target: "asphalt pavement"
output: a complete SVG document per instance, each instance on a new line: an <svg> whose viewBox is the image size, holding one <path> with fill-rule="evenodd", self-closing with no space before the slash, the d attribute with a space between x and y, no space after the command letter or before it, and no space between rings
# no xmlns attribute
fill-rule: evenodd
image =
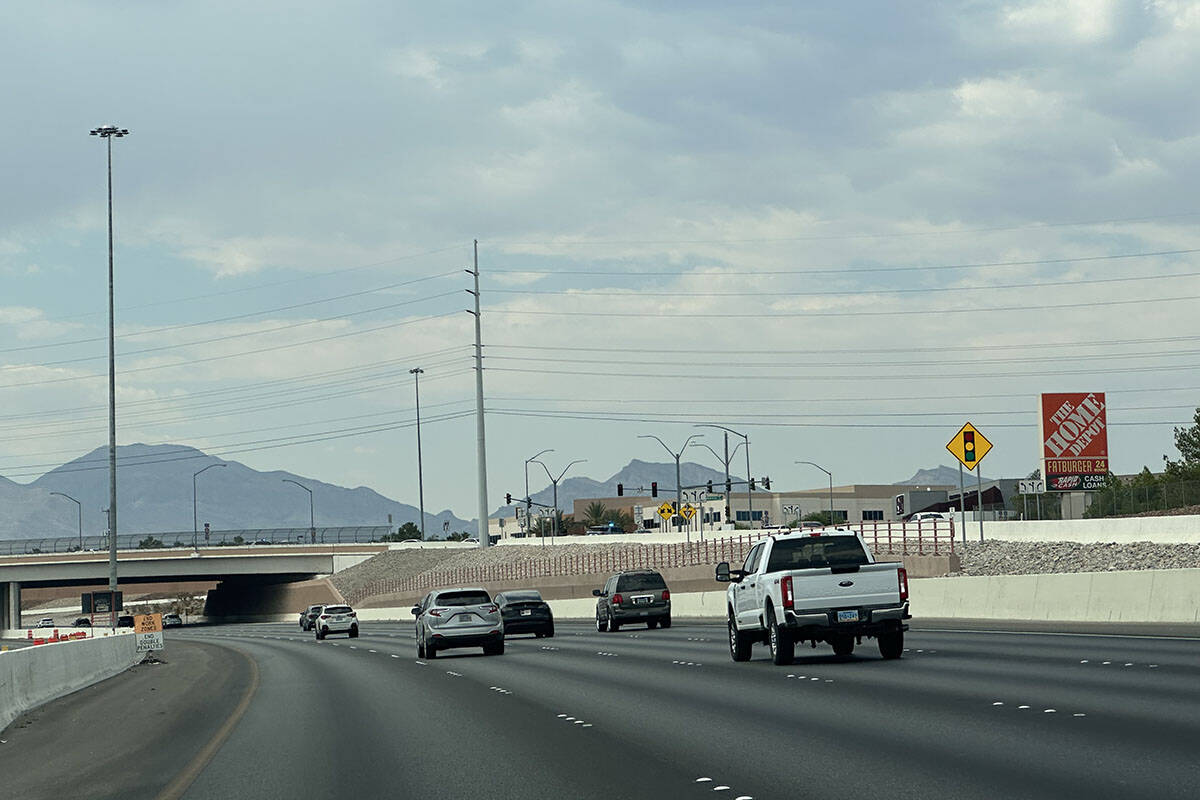
<svg viewBox="0 0 1200 800"><path fill-rule="evenodd" d="M168 632L168 655L176 661L189 657L174 642L218 645L235 664L246 654L258 668L257 683L244 670L220 693L225 724L190 731L180 709L179 734L189 745L159 772L161 797L225 800L230 797L283 798L735 798L1196 798L1200 784L1200 639L1021 632L910 631L902 660L882 661L872 640L848 657L835 657L827 647L799 648L795 665L776 668L759 645L750 663L731 662L722 624L677 622L670 631L627 628L603 635L590 626L560 622L554 639L511 638L504 656L485 657L477 650L449 651L432 660L417 660L410 624L364 624L362 637L320 641L285 624L215 626ZM51 705L29 728L3 732L18 743L28 730L64 724ZM49 750L22 749L23 761L53 766ZM113 735L136 741L142 733L116 720ZM70 760L73 737L65 737L53 758ZM76 732L90 731L100 720L74 717ZM106 693L112 680L68 698ZM111 797L116 793L96 791L71 797Z"/></svg>

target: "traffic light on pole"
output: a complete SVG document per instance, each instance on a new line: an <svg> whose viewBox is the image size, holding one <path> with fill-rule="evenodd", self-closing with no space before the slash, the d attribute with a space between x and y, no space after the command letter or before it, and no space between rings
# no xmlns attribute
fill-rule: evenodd
<svg viewBox="0 0 1200 800"><path fill-rule="evenodd" d="M707 483L706 490L710 495L713 491L713 483L710 479Z"/></svg>
<svg viewBox="0 0 1200 800"><path fill-rule="evenodd" d="M755 483L755 479L751 478L749 480L749 491L754 491L756 487Z"/></svg>
<svg viewBox="0 0 1200 800"><path fill-rule="evenodd" d="M763 488L769 491L770 489L770 478L765 476L762 480Z"/></svg>
<svg viewBox="0 0 1200 800"><path fill-rule="evenodd" d="M511 505L512 503L512 497L511 493L506 493L505 497L506 503L506 505Z"/></svg>
<svg viewBox="0 0 1200 800"><path fill-rule="evenodd" d="M725 483L725 489L726 493L730 493L732 490L732 479L727 479Z"/></svg>
<svg viewBox="0 0 1200 800"><path fill-rule="evenodd" d="M658 483L655 481L651 483L651 497L658 497Z"/></svg>
<svg viewBox="0 0 1200 800"><path fill-rule="evenodd" d="M963 431L963 438L964 460L971 463L975 463L976 459L975 436L974 431Z"/></svg>
<svg viewBox="0 0 1200 800"><path fill-rule="evenodd" d="M623 496L623 484L618 482L617 487L617 496Z"/></svg>

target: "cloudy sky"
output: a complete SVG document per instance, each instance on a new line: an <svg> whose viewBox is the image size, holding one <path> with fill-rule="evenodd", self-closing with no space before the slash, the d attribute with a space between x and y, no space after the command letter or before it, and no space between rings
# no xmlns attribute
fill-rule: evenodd
<svg viewBox="0 0 1200 800"><path fill-rule="evenodd" d="M1113 469L1156 468L1200 400L1200 208L1194 188L1200 180L1200 6L1190 2L1051 1L1013 4L445 3L8 3L0 13L0 84L5 101L0 194L0 474L22 482L106 442L105 145L87 130L111 122L133 132L113 145L116 214L119 441L186 444L263 469L279 468L416 502L412 367L421 366L427 509L476 514L469 265L477 238L482 279L490 506L523 489L523 459L547 447L549 465L605 478L631 459L666 460L652 433L676 446L708 420L749 433L755 470L783 489L822 486L825 477L795 460L823 463L840 483L892 482L951 459L943 445L969 419L995 443L986 474L1020 476L1037 466L1036 398L1040 391L1108 391ZM690 458L717 466L706 450Z"/></svg>

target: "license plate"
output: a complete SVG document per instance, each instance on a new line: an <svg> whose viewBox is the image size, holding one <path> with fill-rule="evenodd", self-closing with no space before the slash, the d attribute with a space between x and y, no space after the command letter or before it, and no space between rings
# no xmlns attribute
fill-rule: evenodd
<svg viewBox="0 0 1200 800"><path fill-rule="evenodd" d="M472 624L478 618L473 614L466 613L456 616L456 624Z"/></svg>
<svg viewBox="0 0 1200 800"><path fill-rule="evenodd" d="M346 618L343 616L335 616L334 618L334 622L344 622Z"/></svg>
<svg viewBox="0 0 1200 800"><path fill-rule="evenodd" d="M643 605L651 603L652 598L648 596L643 596L639 597L634 597L633 600L634 603Z"/></svg>
<svg viewBox="0 0 1200 800"><path fill-rule="evenodd" d="M837 612L837 623L851 623L859 621L859 612L856 610L841 610Z"/></svg>
<svg viewBox="0 0 1200 800"><path fill-rule="evenodd" d="M520 612L521 616L531 616L531 610L523 610Z"/></svg>

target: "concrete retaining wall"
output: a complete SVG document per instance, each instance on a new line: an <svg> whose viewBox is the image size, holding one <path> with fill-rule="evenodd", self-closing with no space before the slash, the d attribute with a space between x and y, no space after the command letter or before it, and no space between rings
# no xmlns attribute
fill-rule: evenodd
<svg viewBox="0 0 1200 800"><path fill-rule="evenodd" d="M912 579L910 583L912 613L918 624L921 618L984 619L1019 621L1191 623L1200 623L1200 569ZM725 617L725 594L723 590L672 593L672 610L675 617L717 619ZM594 619L594 597L548 600L557 620ZM361 620L412 620L408 606L359 610Z"/></svg>
<svg viewBox="0 0 1200 800"><path fill-rule="evenodd" d="M1169 516L1099 519L984 522L984 537L989 540L994 539L1027 542L1052 541L1067 541L1083 543L1124 543L1142 541L1161 543L1200 543L1200 516ZM966 536L969 541L978 541L978 525L968 522Z"/></svg>
<svg viewBox="0 0 1200 800"><path fill-rule="evenodd" d="M21 714L37 706L117 674L139 661L135 637L129 633L95 638L26 647L0 653L0 731Z"/></svg>

